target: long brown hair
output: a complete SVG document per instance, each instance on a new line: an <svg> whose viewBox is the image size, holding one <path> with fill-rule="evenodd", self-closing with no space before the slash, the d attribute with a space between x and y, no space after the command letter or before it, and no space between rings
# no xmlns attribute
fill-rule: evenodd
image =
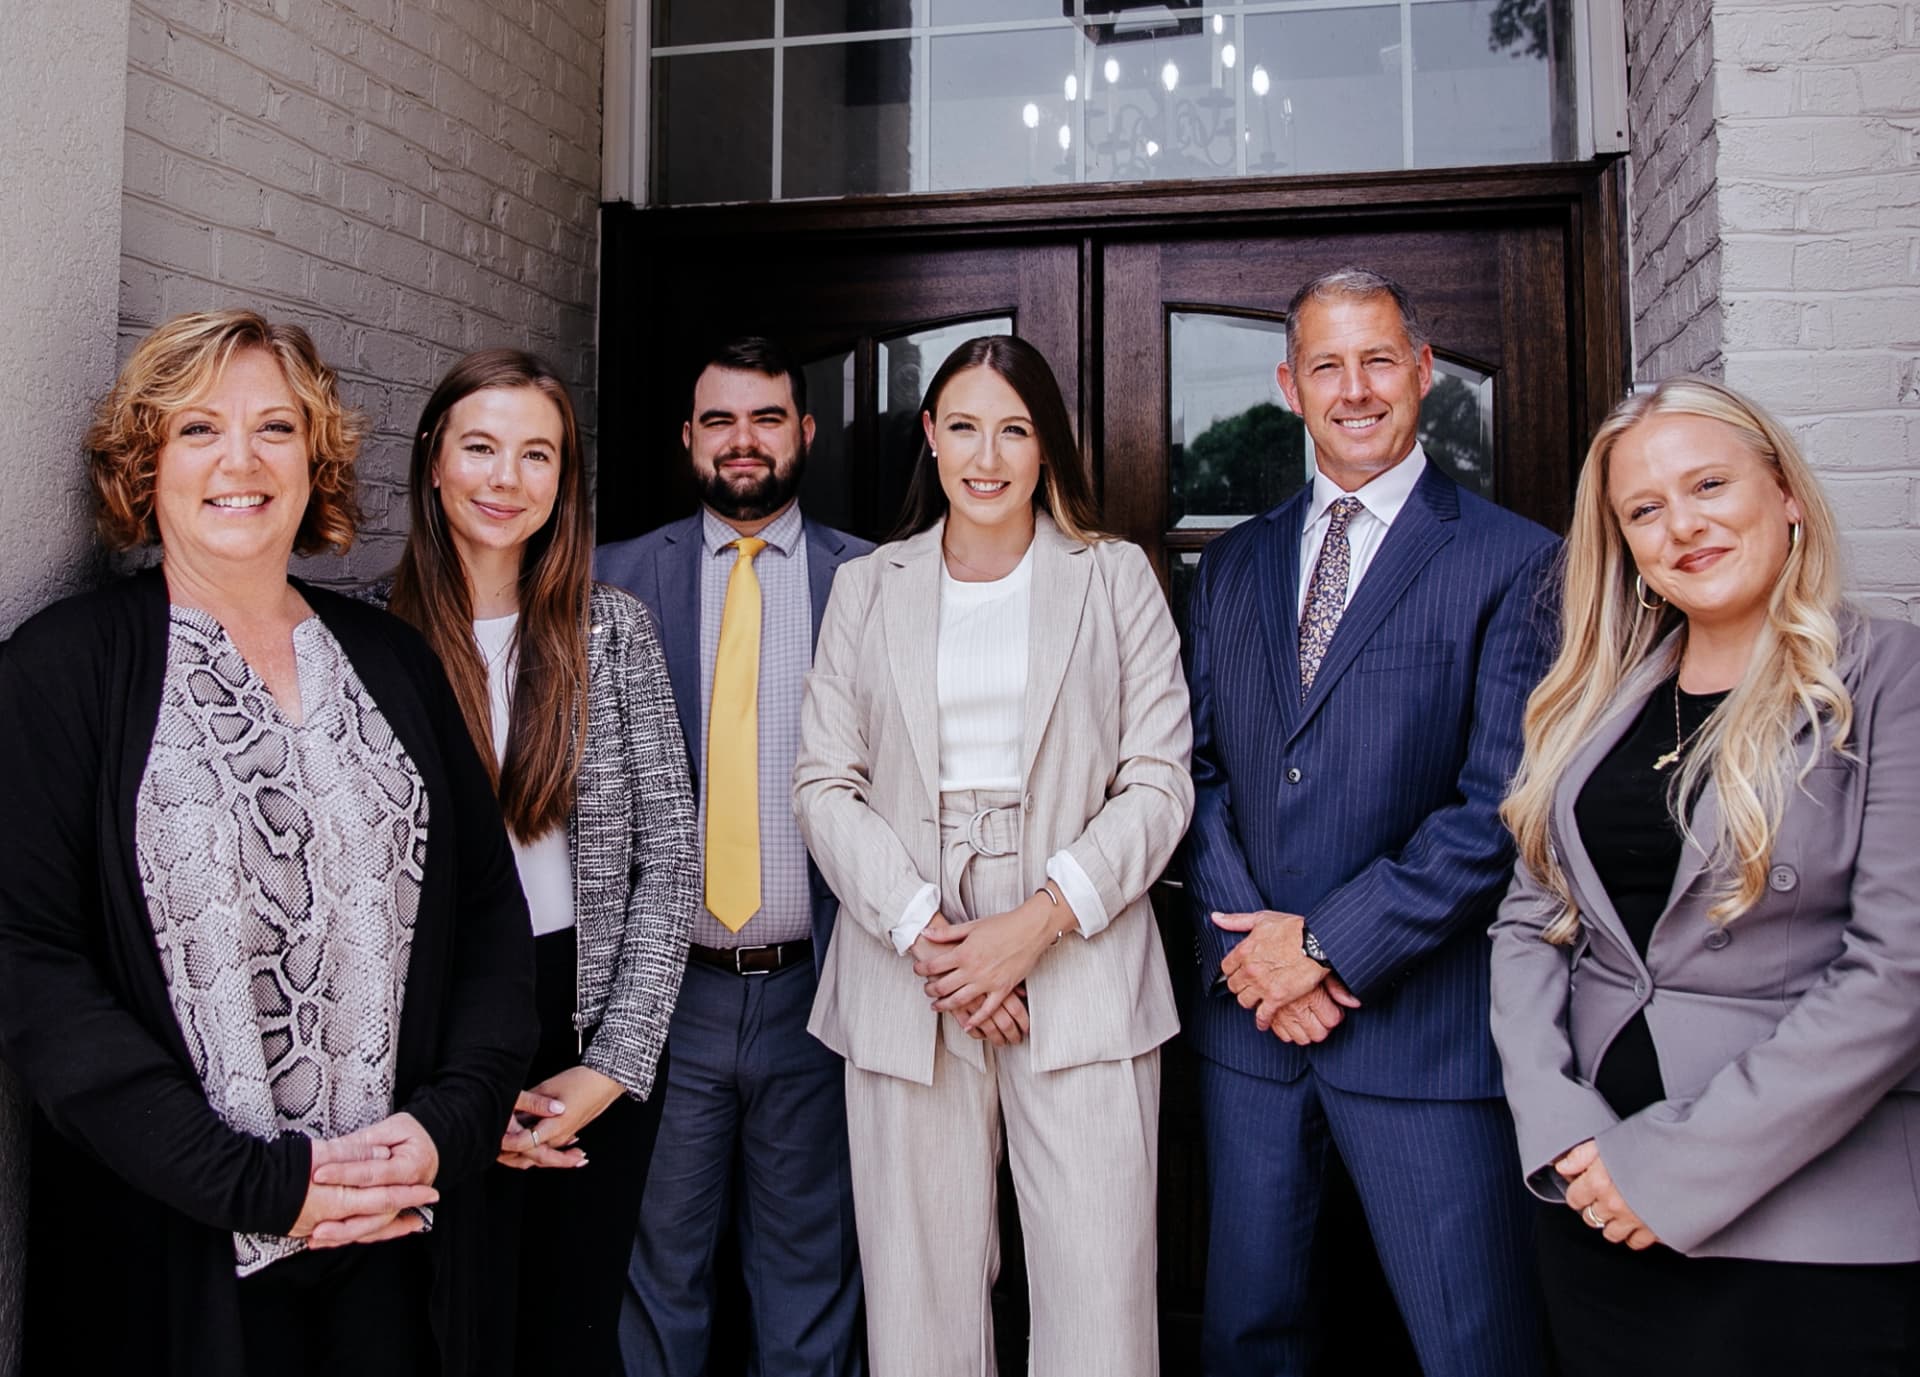
<svg viewBox="0 0 1920 1377"><path fill-rule="evenodd" d="M506 826L524 843L565 824L572 811L587 722L587 622L592 543L588 490L576 416L566 384L540 358L514 349L490 349L469 354L454 365L429 398L414 434L409 475L409 532L393 584L390 609L422 631L447 671L470 736L495 785ZM448 416L458 401L487 388L532 388L555 403L562 421L556 503L547 523L526 542L521 561L516 649L517 666L504 764L494 754L487 670L474 639L471 589L432 479Z"/></svg>
<svg viewBox="0 0 1920 1377"><path fill-rule="evenodd" d="M1026 406L1033 420L1042 458L1042 476L1033 498L1035 509L1047 512L1062 532L1083 543L1111 538L1101 531L1092 488L1056 378L1042 354L1034 346L1012 335L980 336L959 345L936 371L925 392L921 410L936 416L940 396L955 374L974 367L988 367L1010 385ZM890 539L902 539L925 530L946 515L949 505L933 450L923 437L898 523Z"/></svg>

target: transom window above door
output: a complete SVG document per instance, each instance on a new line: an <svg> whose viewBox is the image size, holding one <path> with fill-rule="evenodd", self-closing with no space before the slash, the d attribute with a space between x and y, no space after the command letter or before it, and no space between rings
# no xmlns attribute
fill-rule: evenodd
<svg viewBox="0 0 1920 1377"><path fill-rule="evenodd" d="M1624 54L1608 23L1594 23L1590 11L1618 12L1602 0L939 0L653 0L636 32L633 62L609 65L609 118L632 112L632 138L609 143L639 156L610 180L610 198L688 204L1137 181L1258 177L1549 162L1587 157L1624 139L1624 124L1610 113L1624 81Z"/></svg>

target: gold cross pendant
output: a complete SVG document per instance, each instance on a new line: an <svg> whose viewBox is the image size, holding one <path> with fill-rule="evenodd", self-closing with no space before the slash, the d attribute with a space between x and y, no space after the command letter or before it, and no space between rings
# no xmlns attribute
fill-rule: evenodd
<svg viewBox="0 0 1920 1377"><path fill-rule="evenodd" d="M1653 769L1657 772L1661 772L1675 763L1680 757L1680 748L1676 748L1661 755L1653 763Z"/></svg>

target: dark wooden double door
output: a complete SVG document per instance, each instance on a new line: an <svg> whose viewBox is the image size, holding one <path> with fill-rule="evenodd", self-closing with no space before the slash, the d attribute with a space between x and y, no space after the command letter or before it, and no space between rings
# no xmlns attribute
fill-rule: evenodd
<svg viewBox="0 0 1920 1377"><path fill-rule="evenodd" d="M1393 178L1106 191L656 211L610 208L606 215L598 478L600 539L624 538L693 510L694 498L679 440L692 367L711 343L742 331L776 336L805 361L819 434L802 497L810 514L877 540L891 531L919 444L918 393L950 347L973 334L1011 330L1039 346L1054 366L1110 529L1144 546L1167 581L1177 616L1199 551L1219 531L1283 498L1308 476L1299 423L1283 411L1273 381L1285 305L1302 281L1343 264L1369 265L1402 281L1422 309L1444 376L1422 417L1428 452L1470 486L1556 529L1564 527L1584 440L1625 383L1614 170L1607 165L1495 171L1467 180ZM1160 1236L1165 1371L1199 1372L1196 1320L1205 1271L1205 1183L1189 1054L1175 1041L1165 1060ZM1405 1371L1399 1344L1365 1252L1335 1243L1333 1265L1347 1272L1345 1312L1373 1357L1358 1370ZM1191 940L1177 895L1164 885L1156 898L1177 981L1191 970ZM1017 1246L1004 1319L1010 1361L1019 1352ZM1329 1208L1336 1232L1360 1228L1350 1199Z"/></svg>

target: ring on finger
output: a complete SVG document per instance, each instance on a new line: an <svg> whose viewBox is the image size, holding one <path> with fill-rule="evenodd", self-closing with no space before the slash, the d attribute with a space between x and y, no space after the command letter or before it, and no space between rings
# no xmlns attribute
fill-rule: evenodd
<svg viewBox="0 0 1920 1377"><path fill-rule="evenodd" d="M1590 1226L1597 1229L1603 1229L1608 1221L1600 1217L1595 1213L1593 1204L1590 1202L1582 1211L1583 1217Z"/></svg>
<svg viewBox="0 0 1920 1377"><path fill-rule="evenodd" d="M531 1130L531 1137L533 1145L538 1147L540 1143L540 1134L539 1125L534 1125Z"/></svg>

